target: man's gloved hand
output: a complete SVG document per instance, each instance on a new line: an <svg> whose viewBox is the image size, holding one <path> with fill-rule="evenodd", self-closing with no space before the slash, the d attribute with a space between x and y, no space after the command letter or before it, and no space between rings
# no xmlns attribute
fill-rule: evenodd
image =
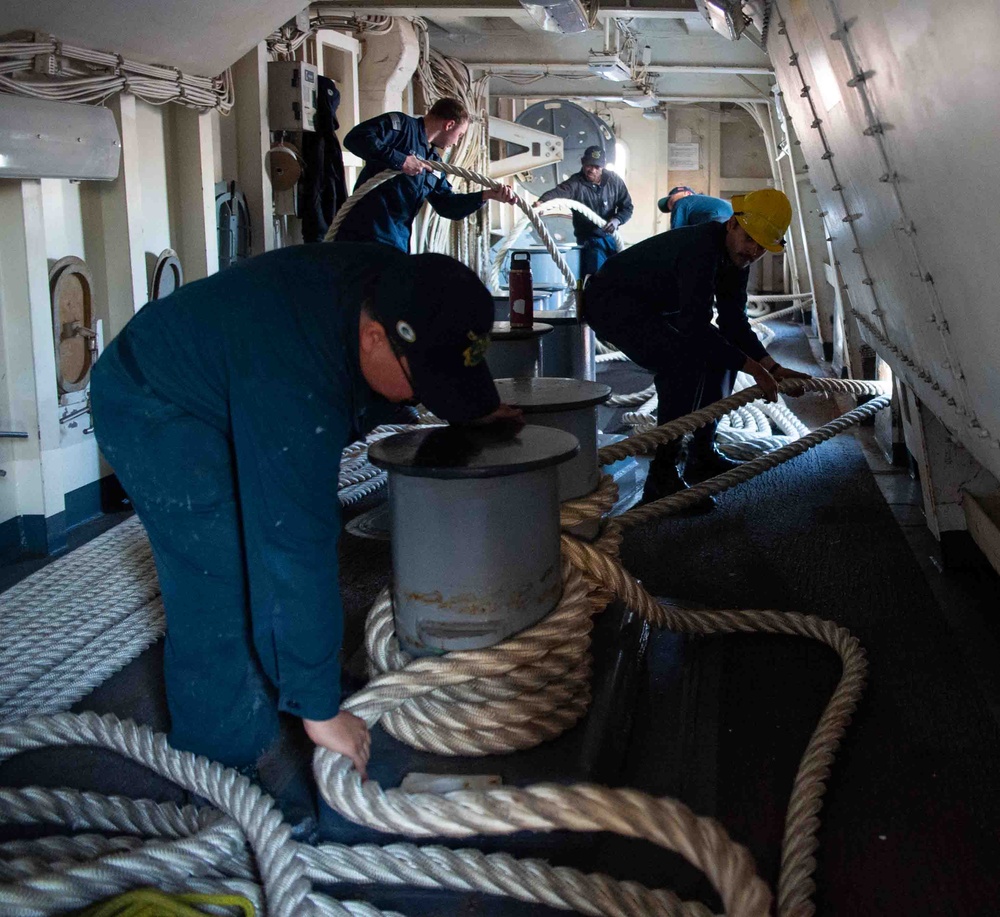
<svg viewBox="0 0 1000 917"><path fill-rule="evenodd" d="M602 231L608 234L614 233L620 227L620 221L616 218L612 218L602 227Z"/></svg>
<svg viewBox="0 0 1000 917"><path fill-rule="evenodd" d="M773 358L768 355L761 360L761 364L771 375L778 382L790 379L808 379L812 378L809 374L797 371L783 366L777 363Z"/></svg>

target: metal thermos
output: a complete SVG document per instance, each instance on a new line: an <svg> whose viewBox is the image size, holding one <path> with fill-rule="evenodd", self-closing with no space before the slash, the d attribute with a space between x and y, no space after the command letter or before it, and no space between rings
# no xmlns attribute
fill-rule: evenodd
<svg viewBox="0 0 1000 917"><path fill-rule="evenodd" d="M509 278L510 324L512 328L531 328L533 324L533 297L530 252L517 251L512 253L510 261Z"/></svg>

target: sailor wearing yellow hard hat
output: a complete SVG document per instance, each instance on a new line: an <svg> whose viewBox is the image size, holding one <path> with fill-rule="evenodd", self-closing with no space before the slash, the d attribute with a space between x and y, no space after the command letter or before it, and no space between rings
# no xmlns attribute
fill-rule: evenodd
<svg viewBox="0 0 1000 917"><path fill-rule="evenodd" d="M616 346L638 364L653 373L658 396L658 422L662 424L730 395L737 370L751 374L768 399L776 400L778 380L807 376L779 365L757 339L746 316L747 287L750 265L767 251L781 253L792 214L788 198L778 190L768 188L733 197L733 216L723 223L711 221L674 230L651 237L610 259L588 284L584 299L585 317L599 337ZM715 423L693 433L684 473L693 482L708 478L738 465L721 454L714 446ZM649 472L643 499L649 502L689 486L677 467L680 440L659 447ZM713 324L713 302L718 311L717 326ZM702 510L711 508L711 497L700 505Z"/></svg>
<svg viewBox="0 0 1000 917"><path fill-rule="evenodd" d="M749 237L764 249L773 253L783 253L785 244L784 236L790 224L792 215L791 206L785 194L778 190L766 188L743 195L735 195L732 200L735 219Z"/></svg>

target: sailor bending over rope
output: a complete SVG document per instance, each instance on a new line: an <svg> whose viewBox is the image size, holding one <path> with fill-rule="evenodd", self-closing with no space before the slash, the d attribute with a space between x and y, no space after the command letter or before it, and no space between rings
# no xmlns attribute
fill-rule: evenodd
<svg viewBox="0 0 1000 917"><path fill-rule="evenodd" d="M348 756L364 774L371 742L364 721L340 709L340 653L343 625L337 559L339 533L338 468L343 448L388 418L392 405L418 398L439 417L460 423L518 414L501 403L484 359L493 319L493 298L471 270L443 254L403 255L378 244L298 246L265 254L146 305L108 346L93 371L92 400L98 443L128 493L152 543L166 614L164 669L173 745L251 772L259 758L278 738L278 711L300 718L312 742Z"/></svg>
<svg viewBox="0 0 1000 917"><path fill-rule="evenodd" d="M736 371L749 372L771 402L777 398L777 380L809 377L781 366L770 357L751 329L746 313L749 266L767 251L782 252L792 207L782 191L767 189L733 197L734 215L725 223L710 221L656 235L611 258L585 288L584 315L599 337L615 345L637 364L653 372L658 398L658 424L665 423L731 395ZM694 432L684 473L694 484L740 464L720 454L713 443L717 421ZM658 447L650 467L642 499L648 503L689 486L677 469L680 439ZM712 509L712 498L707 496L698 508L703 512ZM712 324L713 298L718 311L718 327Z"/></svg>

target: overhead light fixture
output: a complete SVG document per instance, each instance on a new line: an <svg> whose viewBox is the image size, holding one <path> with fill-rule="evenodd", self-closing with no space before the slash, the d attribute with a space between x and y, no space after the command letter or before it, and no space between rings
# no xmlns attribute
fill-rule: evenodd
<svg viewBox="0 0 1000 917"><path fill-rule="evenodd" d="M590 27L590 22L581 0L541 0L537 2L530 0L520 0L521 5L542 30L563 33L577 33L587 31Z"/></svg>
<svg viewBox="0 0 1000 917"><path fill-rule="evenodd" d="M656 108L659 104L659 100L655 94L646 89L624 89L622 93L622 101L626 104L632 107L644 109L649 109Z"/></svg>
<svg viewBox="0 0 1000 917"><path fill-rule="evenodd" d="M743 13L743 0L695 0L715 31L732 41L738 40L751 20Z"/></svg>
<svg viewBox="0 0 1000 917"><path fill-rule="evenodd" d="M649 120L660 121L667 121L667 112L661 108L657 107L655 108L650 108L642 111L642 117Z"/></svg>
<svg viewBox="0 0 1000 917"><path fill-rule="evenodd" d="M631 80L632 76L630 69L616 53L604 53L594 52L588 60L588 68L591 74L616 82L623 82Z"/></svg>

